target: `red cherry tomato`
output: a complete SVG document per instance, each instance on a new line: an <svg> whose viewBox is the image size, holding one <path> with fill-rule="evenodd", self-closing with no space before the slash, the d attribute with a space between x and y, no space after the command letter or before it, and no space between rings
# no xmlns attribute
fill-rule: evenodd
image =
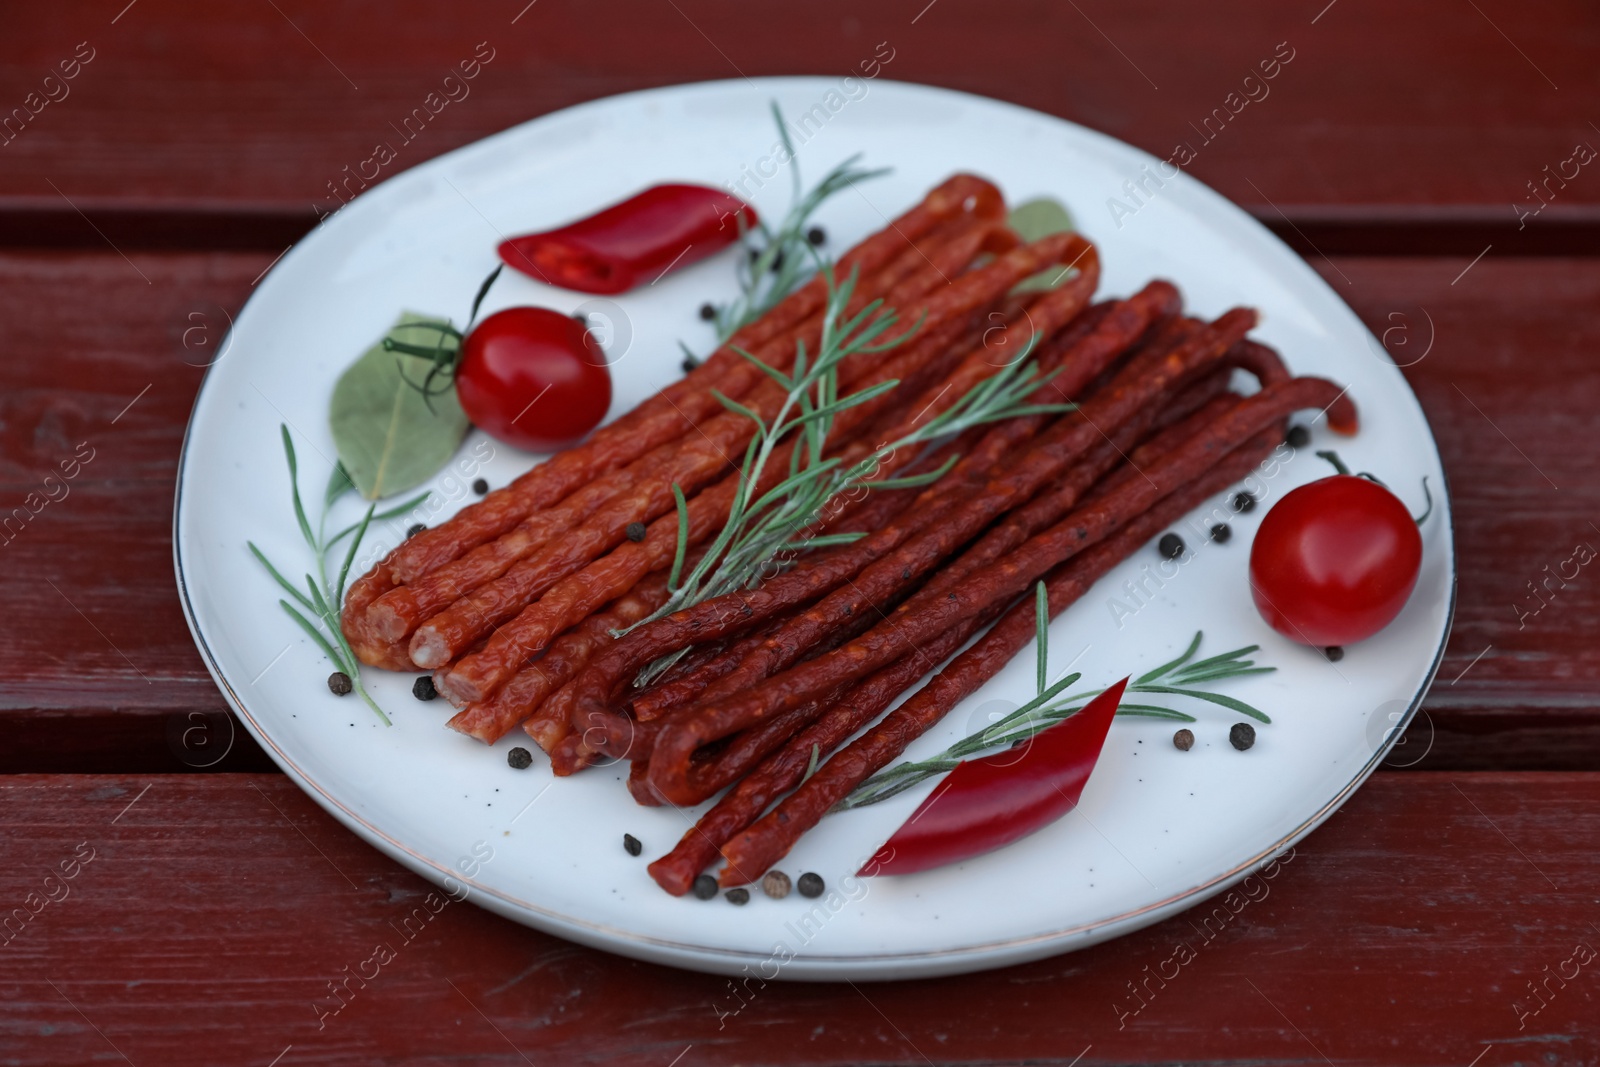
<svg viewBox="0 0 1600 1067"><path fill-rule="evenodd" d="M464 342L455 380L459 401L470 420L499 441L531 451L551 451L575 443L601 422L610 406L612 387L603 352L583 323L568 315L544 308L514 307L491 314L471 330Z"/></svg>
<svg viewBox="0 0 1600 1067"><path fill-rule="evenodd" d="M1263 519L1250 551L1250 581L1254 601L1263 618L1279 633L1298 642L1321 647L1350 644L1371 636L1393 620L1405 604L1417 580L1423 547L1417 525L1402 502L1384 487L1362 476L1338 475L1304 485L1288 493Z"/></svg>

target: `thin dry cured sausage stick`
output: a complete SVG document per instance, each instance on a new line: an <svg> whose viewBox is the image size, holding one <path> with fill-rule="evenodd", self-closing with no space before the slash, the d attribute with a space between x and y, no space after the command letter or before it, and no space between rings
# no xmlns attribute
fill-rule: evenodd
<svg viewBox="0 0 1600 1067"><path fill-rule="evenodd" d="M766 758L699 819L670 852L649 864L649 873L665 891L680 896L688 892L698 874L719 857L722 846L758 819L771 803L801 782L810 767L814 751L819 761L883 712L901 692L928 673L928 662L941 663L1000 613L998 607L940 635L918 655L908 655L854 686L843 700L830 706L823 715ZM647 774L647 762L634 763Z"/></svg>
<svg viewBox="0 0 1600 1067"><path fill-rule="evenodd" d="M637 460L573 492L556 505L534 511L509 533L472 549L464 555L380 596L368 610L365 625L380 639L393 642L408 637L418 625L472 591L500 577L536 551L548 549L542 565L519 569L508 584L486 594L492 602L509 602L519 608L547 585L611 546L631 522L652 519L671 506L670 484L676 482L688 495L727 467L755 429L747 418L722 411L682 439L663 443ZM896 299L914 301L993 243L1000 247L1016 244L1016 238L1001 223L960 217L935 230L923 247L914 246L902 258L911 267L890 292ZM777 384L764 378L746 399L746 405L764 414L776 411L783 397ZM794 359L794 341L784 335L756 354L772 366L788 366ZM849 313L857 312L877 294L863 287L852 298ZM578 538L555 538L588 520ZM481 604L487 626L499 621ZM857 374L866 360L859 356L853 367ZM846 365L840 377L849 377L852 365Z"/></svg>
<svg viewBox="0 0 1600 1067"><path fill-rule="evenodd" d="M398 548L391 560L391 571L398 580L409 581L490 538L499 536L535 508L551 506L579 486L669 440L676 439L701 417L722 410L711 389L737 398L766 378L735 352L736 346L752 352L790 333L823 309L828 293L826 278L816 277L790 295L759 320L740 330L697 368L594 433L586 443L560 453L456 516L462 521L425 531ZM854 271L864 280L876 275L941 222L965 213L990 220L1004 215L1004 203L997 189L984 179L958 173L931 191L924 200L842 256L835 269L842 278ZM780 350L792 354L794 345L786 343Z"/></svg>
<svg viewBox="0 0 1600 1067"><path fill-rule="evenodd" d="M686 769L694 750L813 699L841 681L858 678L896 657L902 648L926 641L941 630L983 610L997 599L1019 594L1029 582L1065 558L1095 544L1166 495L1202 475L1221 456L1289 412L1307 407L1327 407L1333 428L1355 427L1354 408L1338 387L1323 379L1301 378L1266 389L1245 400L1195 440L1147 468L1144 478L1133 480L1094 504L1077 510L1060 523L1036 535L1002 559L971 574L946 594L932 597L918 594L899 606L889 620L838 649L774 676L741 697L673 715L655 739L650 775L652 787L670 802L690 793Z"/></svg>
<svg viewBox="0 0 1600 1067"><path fill-rule="evenodd" d="M387 591L400 585L386 560L380 562L349 586L340 616L341 629L357 658L364 664L392 671L409 671L414 669L407 642L387 640L377 635L366 625L367 613L371 605Z"/></svg>
<svg viewBox="0 0 1600 1067"><path fill-rule="evenodd" d="M645 478L653 476L669 463L673 452L670 445L655 450L626 467L614 471L569 495L557 505L534 512L509 533L472 549L459 558L433 570L409 584L396 586L376 599L365 613L370 631L383 640L403 643L421 622L449 606L463 595L506 572L512 565L563 532L588 518L610 500ZM411 666L408 652L407 669Z"/></svg>
<svg viewBox="0 0 1600 1067"><path fill-rule="evenodd" d="M657 609L669 597L665 573L649 577L602 611L591 616L556 639L544 656L518 673L490 701L467 706L446 722L449 727L491 745L530 715L555 691L568 682L602 648L613 640L609 631L631 625ZM565 721L549 726L560 729L554 741L571 729Z"/></svg>
<svg viewBox="0 0 1600 1067"><path fill-rule="evenodd" d="M711 829L711 836L729 835L721 850L728 863L718 877L723 885L739 885L759 877L849 792L901 754L907 746L996 673L1035 635L1033 598L1026 598L1013 606L997 624L893 712L856 741L832 757L770 813L742 831L728 832L754 805L734 802ZM1152 509L1123 526L1117 534L1053 570L1045 583L1052 618L1085 594L1099 578L1193 508L1249 473L1276 442L1276 430L1262 431L1220 460L1210 472L1166 497ZM767 800L793 782L794 750L808 739L804 733L784 754L779 773L751 775L737 790ZM831 711L812 731L837 745L871 719ZM691 864L710 862L703 849L681 845L667 860L657 861L673 886Z"/></svg>
<svg viewBox="0 0 1600 1067"><path fill-rule="evenodd" d="M530 653L545 646L555 634L633 585L643 574L666 565L676 552L677 517L669 514L651 524L643 542L622 544L607 556L556 585L514 619L499 628L482 653L462 658L449 672L436 675L436 686L466 701L486 699ZM985 267L958 278L930 301L929 328L937 323L967 316L975 309L1002 297L1017 281L1054 262L1084 242L1072 235L1056 235L1006 253ZM705 537L724 520L736 486L732 478L700 494L688 507L691 544ZM417 660L416 640L425 630L420 627L413 639L412 656Z"/></svg>
<svg viewBox="0 0 1600 1067"><path fill-rule="evenodd" d="M654 520L674 508L673 485L690 496L730 465L729 456L739 454L755 431L755 424L742 414L726 412L699 428L698 436L676 447L667 465L647 480L610 500L581 526L542 547L495 578L445 606L437 604L434 616L416 631L409 646L414 664L426 668L440 667L457 657L466 645L517 614L557 582L581 569L620 543L630 524ZM841 366L839 377L842 385L867 387L910 374L945 348L964 326L952 316L909 343L907 349L871 366L875 353L858 353ZM936 253L929 273L920 276L917 285L971 259L993 228L979 226ZM847 442L873 413L895 402L890 394L840 412L834 420L833 438ZM786 401L782 389L769 380L764 389L747 399L747 406L766 419L775 417ZM762 476L775 481L784 467L787 451L764 470ZM736 474L723 491L731 496L740 483ZM914 286L898 294L906 299L915 299ZM408 595L397 591L386 600Z"/></svg>
<svg viewBox="0 0 1600 1067"><path fill-rule="evenodd" d="M645 664L697 641L717 637L755 625L779 612L831 590L869 563L895 548L920 525L889 525L844 551L807 561L807 565L755 589L714 598L637 630L574 680L583 690L574 703L574 727L586 732L585 743L614 755L642 757L652 742L653 730L641 731L633 720L617 714L608 706L619 685ZM1097 378L1105 366L1160 318L1176 311L1177 291L1167 283L1157 281L1130 300L1117 303L1096 318L1095 325L1064 352L1063 393ZM992 428L946 478L926 491L917 503L931 521L955 506L1016 446L1049 420L1045 415L1011 419ZM1157 392L1148 390L1141 398L1153 399Z"/></svg>

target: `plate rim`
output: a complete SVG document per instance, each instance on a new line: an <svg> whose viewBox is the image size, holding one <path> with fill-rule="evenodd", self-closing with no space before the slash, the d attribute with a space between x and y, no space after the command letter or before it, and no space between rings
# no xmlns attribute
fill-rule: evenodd
<svg viewBox="0 0 1600 1067"><path fill-rule="evenodd" d="M1448 592L1442 636L1433 658L1405 712L1386 739L1348 781L1319 808L1270 847L1203 882L1119 914L1045 932L925 951L858 954L797 954L786 960L773 979L808 981L851 979L881 980L948 975L1017 964L1082 948L1133 932L1221 893L1258 868L1289 852L1342 806L1382 763L1416 715L1433 684L1449 644L1457 605L1459 567L1454 548L1454 517L1448 479L1433 428L1409 381L1401 373L1398 379L1421 414L1441 473L1443 499L1447 502ZM440 885L449 880L483 896L477 902L506 918L591 947L661 964L726 974L772 958L771 952L709 946L663 938L573 916L483 884L411 848L373 824L311 778L278 745L249 711L226 677L202 630L189 591L183 563L182 519L188 462L196 419L212 377L209 365L191 405L177 464L173 509L173 560L176 585L185 620L208 671L230 707L283 773L348 830L414 873ZM457 155L545 120L616 102L676 92L730 86L782 89L831 86L838 80L824 75L783 75L676 83L594 98L535 117L425 160L400 175L445 166ZM1061 117L993 97L916 82L879 78L879 84L1010 110L1030 118L1060 124L1156 163L1157 157L1121 139ZM1371 332L1342 298L1292 249L1243 208L1185 171L1182 176L1224 209L1230 211L1310 273L1371 338ZM290 259L319 223L282 258Z"/></svg>

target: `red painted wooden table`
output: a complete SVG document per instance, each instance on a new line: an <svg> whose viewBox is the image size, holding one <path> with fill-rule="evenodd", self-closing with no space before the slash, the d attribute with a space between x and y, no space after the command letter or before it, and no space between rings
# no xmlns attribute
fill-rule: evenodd
<svg viewBox="0 0 1600 1067"><path fill-rule="evenodd" d="M1600 543L1595 411L1600 409L1600 170L1567 166L1577 145L1600 146L1600 16L1579 0L1179 5L944 1L770 7L716 0L659 0L606 7L556 0L447 5L276 0L235 5L99 0L92 4L12 5L0 53L0 318L11 342L0 402L0 577L0 914L0 1064L637 1063L648 1064L1072 1063L1600 1064L1600 599L1591 575L1549 580L1578 543ZM480 77L407 144L396 170L549 110L619 91L691 80L847 70L888 42L886 76L970 90L1043 109L1167 156L1281 42L1296 58L1187 168L1252 211L1305 255L1397 355L1435 427L1456 506L1460 606L1444 665L1400 756L1299 849L1257 900L1218 902L1096 949L990 974L902 984L768 985L736 1001L725 980L630 962L534 933L467 906L449 906L409 941L396 933L427 887L343 830L286 781L241 733L226 758L199 774L174 738L192 712L223 713L179 612L170 565L171 500L179 442L208 353L265 269L333 203L332 187L480 41L495 51ZM319 1028L317 1002L377 941L404 941L396 960ZM44 476L76 456L80 471L41 508ZM49 871L75 875L41 898Z"/></svg>

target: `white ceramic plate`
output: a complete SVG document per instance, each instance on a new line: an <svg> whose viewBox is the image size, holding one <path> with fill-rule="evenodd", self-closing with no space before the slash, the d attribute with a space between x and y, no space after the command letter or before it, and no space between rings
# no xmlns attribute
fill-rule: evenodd
<svg viewBox="0 0 1600 1067"><path fill-rule="evenodd" d="M967 971L1028 960L1095 943L1164 918L1226 888L1286 849L1325 819L1377 765L1429 685L1446 641L1455 589L1451 516L1436 447L1416 399L1376 339L1302 260L1237 207L1183 174L1117 221L1107 203L1153 159L1123 143L1046 115L974 96L907 84L791 78L699 84L609 98L544 117L406 171L359 197L296 246L256 289L199 394L185 443L176 504L175 554L181 596L207 665L248 729L294 780L347 827L413 870L515 921L627 955L705 970L799 979L881 979ZM1104 294L1128 294L1156 275L1177 281L1193 311L1209 317L1239 303L1262 309L1259 338L1281 350L1293 370L1347 382L1362 414L1362 434L1337 446L1353 468L1377 471L1418 512L1425 474L1436 494L1420 582L1399 620L1335 664L1274 634L1253 611L1245 578L1249 542L1262 513L1288 489L1330 473L1308 448L1252 485L1265 506L1236 519L1230 545L1204 546L1146 602L1132 601L1121 587L1157 558L1152 548L1125 563L1050 627L1054 667L1075 658L1087 681L1109 681L1167 660L1203 628L1210 653L1257 642L1277 673L1227 684L1227 691L1272 714L1248 753L1227 744L1233 713L1200 704L1194 751L1176 751L1171 722L1119 719L1077 811L1026 841L960 866L913 877L856 881L847 877L908 815L925 791L823 821L781 865L791 874L821 872L833 893L819 902L755 896L746 907L666 896L646 876L646 860L669 849L687 825L678 811L635 807L613 767L555 782L543 762L517 772L505 760L520 731L490 750L443 727L449 707L412 699L411 678L367 671L367 684L395 722L386 729L354 698L334 698L323 683L331 665L277 607L278 590L245 549L251 538L282 566L303 570L308 560L291 513L277 427L293 427L307 498L317 498L333 464L325 408L335 376L406 308L461 318L501 236L550 227L660 181L738 182L771 217L788 206L788 176L773 166L772 99L791 117L811 116L798 156L809 180L855 151L894 173L830 201L820 216L837 249L880 227L954 170L971 170L996 179L1012 202L1043 194L1065 201L1102 252ZM610 322L617 413L679 375L679 338L703 352L712 338L695 309L735 290L726 255L606 303L507 274L485 308L527 303L595 311ZM440 517L462 505L475 475L501 485L536 461L474 433L461 451L462 467L434 479ZM909 753L925 757L969 732L993 700L1026 700L1032 683L1031 652L1022 655ZM368 536L369 559L402 537L408 517ZM646 843L643 859L623 852L625 830ZM1116 624L1111 598L1137 611Z"/></svg>

